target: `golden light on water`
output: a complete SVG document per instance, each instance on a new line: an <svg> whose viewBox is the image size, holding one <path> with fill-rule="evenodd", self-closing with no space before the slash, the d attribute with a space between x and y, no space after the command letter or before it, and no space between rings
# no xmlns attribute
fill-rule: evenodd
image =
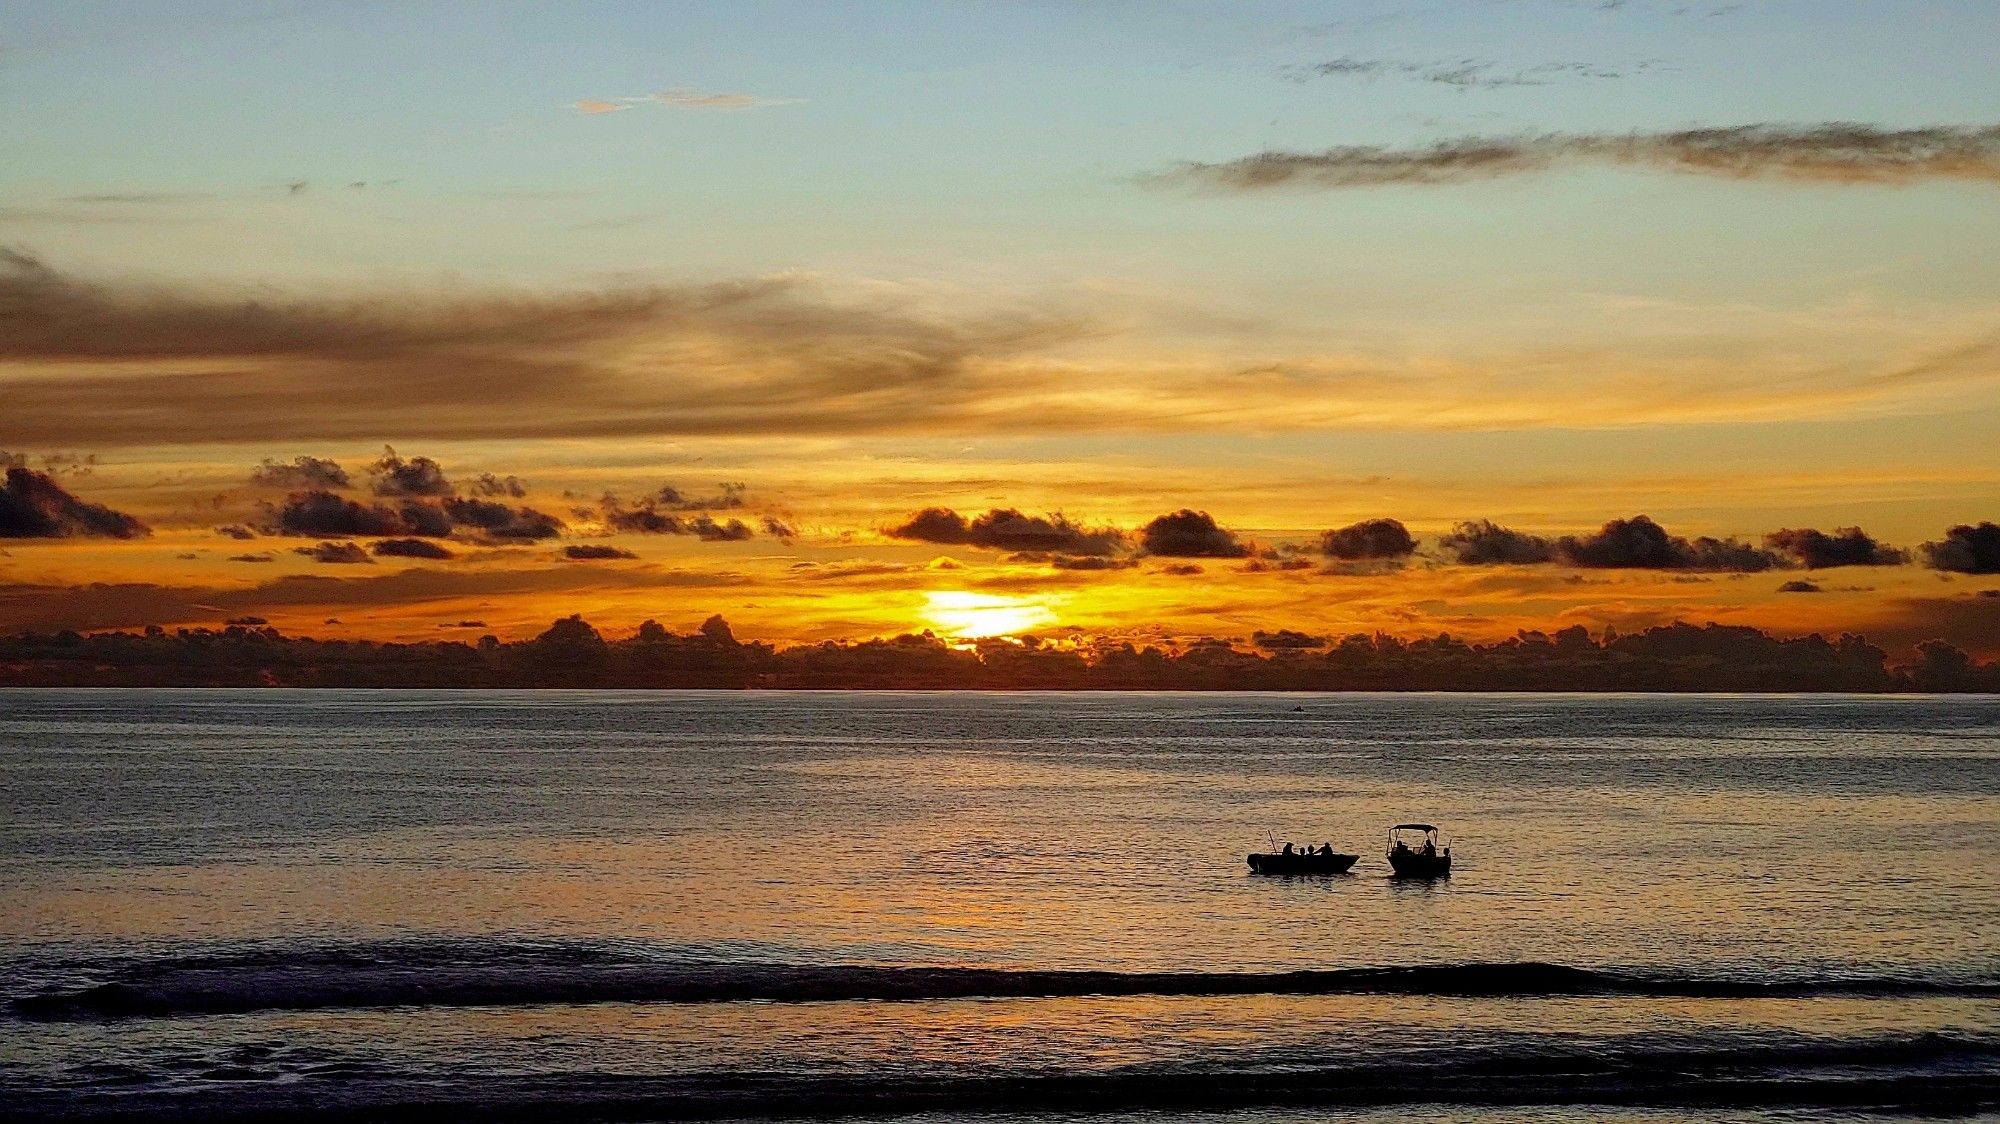
<svg viewBox="0 0 2000 1124"><path fill-rule="evenodd" d="M984 594L961 591L931 591L926 593L922 615L934 631L954 637L970 639L1004 636L1017 636L1054 622L1057 616L1048 605L1035 599Z"/></svg>

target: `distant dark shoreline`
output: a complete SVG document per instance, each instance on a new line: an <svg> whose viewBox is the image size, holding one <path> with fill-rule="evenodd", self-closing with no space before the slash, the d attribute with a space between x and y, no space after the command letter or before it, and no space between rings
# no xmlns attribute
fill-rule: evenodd
<svg viewBox="0 0 2000 1124"><path fill-rule="evenodd" d="M1982 663L1942 640L1920 643L1914 661L1898 664L1862 636L1780 638L1743 626L1672 624L1630 634L1593 637L1580 626L1477 645L1445 635L1408 640L1382 634L1324 638L1288 632L1255 634L1247 646L1211 638L1171 649L1108 642L1085 646L1036 640L987 640L959 646L931 634L785 647L739 642L719 616L692 634L674 634L649 621L630 639L610 641L574 615L532 639L387 643L290 637L258 623L169 631L29 634L0 638L0 687L249 687L415 689L634 689L1014 691L1221 691L1318 694L1374 692L1649 694L1740 693L2000 693L2000 661Z"/></svg>

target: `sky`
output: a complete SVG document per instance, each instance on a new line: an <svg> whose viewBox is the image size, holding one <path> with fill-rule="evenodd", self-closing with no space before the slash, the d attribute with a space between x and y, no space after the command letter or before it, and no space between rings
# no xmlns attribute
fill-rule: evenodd
<svg viewBox="0 0 2000 1124"><path fill-rule="evenodd" d="M16 472L0 497L0 629L191 627L256 616L291 632L389 639L529 634L574 611L617 633L650 618L683 629L719 611L745 636L787 643L920 631L1178 641L1271 629L1499 638L1519 630L1717 621L1788 633L1861 631L1895 648L1932 636L2000 655L2000 578L1978 526L2000 513L2000 8L1990 3L1571 0L1190 4L24 2L0 8L0 441ZM1492 560L1454 528L1484 520L1540 545ZM1395 519L1402 541L1327 531ZM1819 548L1774 531L1863 532ZM1182 510L1208 517L1220 538L1187 537Z"/></svg>

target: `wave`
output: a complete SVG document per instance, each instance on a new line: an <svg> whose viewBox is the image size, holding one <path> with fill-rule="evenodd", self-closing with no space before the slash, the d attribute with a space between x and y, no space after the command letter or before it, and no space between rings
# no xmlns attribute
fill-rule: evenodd
<svg viewBox="0 0 2000 1124"><path fill-rule="evenodd" d="M1610 996L1705 998L1954 996L2000 998L2000 981L1854 975L1789 976L1709 975L1585 968L1538 962L1467 963L1273 972L1150 972L692 961L668 962L597 948L542 946L483 946L476 950L372 946L359 949L296 951L130 963L98 976L101 982L55 987L11 1000L17 1016L39 1020L180 1016L268 1011L400 1007L472 1007L550 1004L889 1001L1106 996L1195 996L1372 994L1459 997Z"/></svg>
<svg viewBox="0 0 2000 1124"><path fill-rule="evenodd" d="M1325 1058L1280 1054L1223 1065L1181 1062L1095 1070L963 1070L917 1073L788 1073L734 1070L635 1076L557 1072L456 1078L438 1074L339 1074L318 1079L133 1090L18 1091L5 1115L13 1119L428 1120L443 1112L485 1120L621 1120L814 1117L861 1114L1218 1111L1272 1106L1329 1108L1410 1105L1509 1106L1593 1105L1702 1109L1842 1109L1969 1114L2000 1105L2000 1042L1985 1036L1927 1033L1855 1039L1805 1039L1764 1046L1630 1040L1555 1048L1529 1046L1411 1056Z"/></svg>

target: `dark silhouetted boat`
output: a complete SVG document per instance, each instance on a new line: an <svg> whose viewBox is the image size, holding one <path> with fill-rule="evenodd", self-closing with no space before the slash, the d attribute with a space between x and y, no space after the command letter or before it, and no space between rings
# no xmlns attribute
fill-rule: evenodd
<svg viewBox="0 0 2000 1124"><path fill-rule="evenodd" d="M1336 853L1330 847L1298 849L1288 842L1281 850L1267 853L1251 853L1246 858L1253 873L1266 875L1299 876L1344 874L1358 861L1359 855Z"/></svg>
<svg viewBox="0 0 2000 1124"><path fill-rule="evenodd" d="M1432 878L1449 877L1451 869L1450 846L1443 844L1437 826L1420 823L1397 824L1389 830L1387 859L1395 876L1411 878Z"/></svg>

